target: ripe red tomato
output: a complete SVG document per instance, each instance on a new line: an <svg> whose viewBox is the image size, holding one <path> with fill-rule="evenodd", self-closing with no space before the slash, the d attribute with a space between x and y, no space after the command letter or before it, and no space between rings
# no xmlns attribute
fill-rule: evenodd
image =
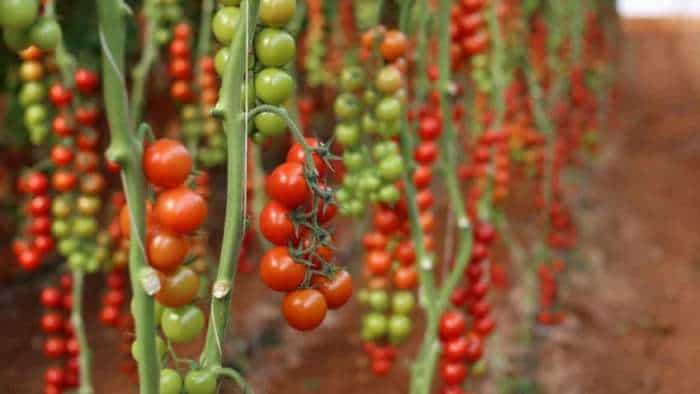
<svg viewBox="0 0 700 394"><path fill-rule="evenodd" d="M290 211L283 205L276 201L269 201L260 213L259 226L260 230L267 240L276 245L283 246L287 246L290 241L297 242L300 236L294 232L294 225L289 217Z"/></svg>
<svg viewBox="0 0 700 394"><path fill-rule="evenodd" d="M143 164L144 172L148 181L157 186L164 188L172 188L180 185L185 182L192 169L192 158L184 144L176 140L168 139L159 139L146 147L143 157Z"/></svg>
<svg viewBox="0 0 700 394"><path fill-rule="evenodd" d="M418 146L415 151L414 156L417 163L424 165L429 165L433 163L436 159L438 155L438 148L436 144L432 141L422 141Z"/></svg>
<svg viewBox="0 0 700 394"><path fill-rule="evenodd" d="M42 330L46 333L54 333L60 331L64 327L64 322L63 318L61 314L56 312L49 312L42 316L41 321L41 326Z"/></svg>
<svg viewBox="0 0 700 394"><path fill-rule="evenodd" d="M319 275L314 276L312 283L323 295L329 309L336 309L344 305L350 298L353 292L353 284L351 275L346 270L336 272L334 279L330 279Z"/></svg>
<svg viewBox="0 0 700 394"><path fill-rule="evenodd" d="M382 55L385 59L391 62L403 56L406 52L408 45L408 40L404 34L397 30L393 30L386 32L379 48Z"/></svg>
<svg viewBox="0 0 700 394"><path fill-rule="evenodd" d="M53 187L58 191L62 192L66 192L71 190L75 187L77 183L77 179L76 175L71 172L64 170L59 169L53 174L52 181Z"/></svg>
<svg viewBox="0 0 700 394"><path fill-rule="evenodd" d="M202 224L206 218L208 209L207 204L203 197L192 190L183 187L180 187L162 192L157 198L154 209L155 215L159 223L170 230L180 233L190 233L198 229Z"/></svg>
<svg viewBox="0 0 700 394"><path fill-rule="evenodd" d="M423 165L419 165L414 172L413 176L413 180L415 185L417 189L422 189L428 187L432 181L432 171L430 167Z"/></svg>
<svg viewBox="0 0 700 394"><path fill-rule="evenodd" d="M57 136L62 137L67 137L73 134L75 130L75 125L72 119L67 118L61 115L54 117L52 124L52 129Z"/></svg>
<svg viewBox="0 0 700 394"><path fill-rule="evenodd" d="M72 97L72 92L59 83L55 83L50 87L49 92L49 97L52 103L57 107L63 107L71 103Z"/></svg>
<svg viewBox="0 0 700 394"><path fill-rule="evenodd" d="M40 296L40 301L42 305L47 308L58 308L61 304L62 296L62 292L58 288L52 287L48 287L41 290Z"/></svg>
<svg viewBox="0 0 700 394"><path fill-rule="evenodd" d="M443 354L446 360L453 362L459 362L465 360L467 356L469 349L470 343L464 335L452 339L448 341L443 344Z"/></svg>
<svg viewBox="0 0 700 394"><path fill-rule="evenodd" d="M294 328L301 331L307 331L318 327L324 320L327 310L327 304L325 299L320 291L312 289L302 289L290 292L284 298L282 304L282 313L289 325Z"/></svg>
<svg viewBox="0 0 700 394"><path fill-rule="evenodd" d="M418 273L415 266L401 266L394 272L393 281L394 285L399 289L413 289L417 287L418 281Z"/></svg>
<svg viewBox="0 0 700 394"><path fill-rule="evenodd" d="M176 233L165 230L161 230L149 237L147 243L147 249L148 261L150 265L160 271L167 272L172 272L182 265L190 247L188 240L184 237Z"/></svg>
<svg viewBox="0 0 700 394"><path fill-rule="evenodd" d="M118 325L120 314L119 308L109 305L107 305L100 309L99 318L102 323L107 326L115 327Z"/></svg>
<svg viewBox="0 0 700 394"><path fill-rule="evenodd" d="M393 364L390 360L382 358L379 358L372 360L372 366L371 364L372 371L375 376L383 376L389 373Z"/></svg>
<svg viewBox="0 0 700 394"><path fill-rule="evenodd" d="M287 162L296 162L304 165L305 161L305 153L303 147L298 143L294 143L290 148L287 154L286 158ZM326 171L326 166L323 160L317 153L313 153L312 157L314 165L320 176L324 175ZM319 148L319 141L314 138L307 137L305 140L307 144L312 148Z"/></svg>
<svg viewBox="0 0 700 394"><path fill-rule="evenodd" d="M97 74L90 70L83 68L79 68L75 73L75 80L76 86L81 93L85 94L89 94L95 91L99 84L99 80Z"/></svg>
<svg viewBox="0 0 700 394"><path fill-rule="evenodd" d="M66 352L66 342L62 337L53 336L46 339L44 343L44 352L47 357L52 358L58 358L63 356Z"/></svg>
<svg viewBox="0 0 700 394"><path fill-rule="evenodd" d="M440 367L440 374L443 382L449 385L456 385L462 382L466 379L467 373L467 368L465 364L457 362L445 362Z"/></svg>
<svg viewBox="0 0 700 394"><path fill-rule="evenodd" d="M390 234L397 230L400 224L400 220L397 214L393 210L387 209L377 209L374 215L373 221L375 228L379 231L384 234Z"/></svg>
<svg viewBox="0 0 700 394"><path fill-rule="evenodd" d="M41 264L41 257L37 250L32 249L28 249L23 251L19 254L18 260L20 265L24 270L31 271L38 269Z"/></svg>
<svg viewBox="0 0 700 394"><path fill-rule="evenodd" d="M62 145L55 145L51 151L51 158L53 163L58 166L65 166L71 163L74 157L73 152L70 148Z"/></svg>
<svg viewBox="0 0 700 394"><path fill-rule="evenodd" d="M267 177L266 184L266 193L273 199L279 202L289 209L293 209L307 202L310 198L311 192L304 177L304 168L302 164L295 162L285 162L275 168L271 174Z"/></svg>
<svg viewBox="0 0 700 394"><path fill-rule="evenodd" d="M387 252L383 250L372 250L367 253L365 257L365 266L373 275L380 276L385 274L390 271L391 265L391 255Z"/></svg>
<svg viewBox="0 0 700 394"><path fill-rule="evenodd" d="M458 311L447 311L441 317L439 323L439 332L441 340L448 341L463 335L465 332L467 322L464 314Z"/></svg>
<svg viewBox="0 0 700 394"><path fill-rule="evenodd" d="M289 254L287 247L277 246L268 250L262 258L260 264L260 277L264 284L272 290L286 292L292 291L298 288L302 283L305 277L306 272L306 268L303 264L295 262Z"/></svg>
<svg viewBox="0 0 700 394"><path fill-rule="evenodd" d="M26 180L26 185L27 189L31 194L36 195L43 194L47 191L49 186L47 177L43 174L38 172L34 172L29 175Z"/></svg>

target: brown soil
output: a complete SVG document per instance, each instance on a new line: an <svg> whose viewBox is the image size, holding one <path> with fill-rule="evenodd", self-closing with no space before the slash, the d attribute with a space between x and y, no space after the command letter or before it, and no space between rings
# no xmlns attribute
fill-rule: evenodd
<svg viewBox="0 0 700 394"><path fill-rule="evenodd" d="M537 377L543 392L561 394L698 393L700 375L694 369L700 362L700 317L696 312L700 295L700 209L696 206L700 198L700 135L695 132L700 119L696 97L700 97L699 30L695 24L645 22L626 25L618 104L602 146L601 154L592 174L585 175L591 186L583 188L578 210L581 238L580 267L572 269L564 286L563 303L570 316L565 325L537 336ZM250 380L258 394L345 393L406 393L407 370L399 364L388 378L378 380L369 375L357 332L358 304L331 314L322 329L310 334L299 334L279 326L276 297L262 290L253 274L239 276L234 307L237 312L234 328L238 337L259 339L251 343L227 342L227 355L245 346L251 356L248 365ZM41 393L43 368L48 364L40 355L42 338L36 329L40 313L35 297L41 284L37 281L14 285L0 291L0 316L4 317L0 352L6 364L0 370L0 393ZM134 387L126 382L113 357L119 339L116 333L103 330L94 319L99 293L98 283L88 285L89 333L95 352L96 393L134 393ZM412 354L419 337L402 352ZM262 346L270 342L280 342L279 346ZM238 392L231 385L224 392Z"/></svg>

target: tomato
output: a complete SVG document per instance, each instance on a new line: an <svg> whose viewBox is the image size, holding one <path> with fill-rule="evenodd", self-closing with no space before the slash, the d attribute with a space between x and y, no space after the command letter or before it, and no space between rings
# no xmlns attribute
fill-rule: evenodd
<svg viewBox="0 0 700 394"><path fill-rule="evenodd" d="M408 315L413 309L415 305L415 297L411 292L407 291L398 291L393 295L392 300L392 311L396 314Z"/></svg>
<svg viewBox="0 0 700 394"><path fill-rule="evenodd" d="M354 94L350 93L342 93L338 95L334 103L334 112L338 120L343 121L350 121L359 117L362 112L362 108L361 104L359 100Z"/></svg>
<svg viewBox="0 0 700 394"><path fill-rule="evenodd" d="M362 242L363 246L367 249L383 249L387 246L388 241L387 237L383 234L379 232L373 232L367 234L363 237Z"/></svg>
<svg viewBox="0 0 700 394"><path fill-rule="evenodd" d="M475 321L474 325L474 329L478 335L484 337L488 335L492 332L495 327L495 323L491 316L487 315Z"/></svg>
<svg viewBox="0 0 700 394"><path fill-rule="evenodd" d="M390 372L392 366L392 362L388 360L382 359L376 359L372 361L372 372L377 376L384 376Z"/></svg>
<svg viewBox="0 0 700 394"><path fill-rule="evenodd" d="M28 249L20 253L18 257L18 261L20 265L24 270L31 271L38 269L41 264L41 257L38 251L33 249Z"/></svg>
<svg viewBox="0 0 700 394"><path fill-rule="evenodd" d="M335 127L334 134L339 143L345 147L352 147L359 144L361 135L360 128L358 124L354 123L338 123Z"/></svg>
<svg viewBox="0 0 700 394"><path fill-rule="evenodd" d="M438 148L436 144L432 141L424 141L419 144L414 153L414 157L416 161L420 164L425 165L429 165L433 163L436 159L438 154Z"/></svg>
<svg viewBox="0 0 700 394"><path fill-rule="evenodd" d="M83 68L79 68L74 74L76 86L79 91L84 94L89 94L95 91L99 85L99 80L97 74L92 71L88 69Z"/></svg>
<svg viewBox="0 0 700 394"><path fill-rule="evenodd" d="M408 45L408 40L402 32L395 30L387 31L379 47L382 56L389 61L393 61L405 55Z"/></svg>
<svg viewBox="0 0 700 394"><path fill-rule="evenodd" d="M271 28L265 28L255 35L255 51L257 59L265 66L270 67L279 67L288 63L294 58L296 47L294 38L287 32L283 30Z"/></svg>
<svg viewBox="0 0 700 394"><path fill-rule="evenodd" d="M386 334L388 327L388 322L387 317L380 313L370 313L365 315L362 322L362 338L365 340L372 340L377 339L382 337Z"/></svg>
<svg viewBox="0 0 700 394"><path fill-rule="evenodd" d="M466 358L470 347L470 343L464 335L462 335L443 343L443 353L444 357L447 361L456 362L464 361Z"/></svg>
<svg viewBox="0 0 700 394"><path fill-rule="evenodd" d="M269 197L279 202L289 209L293 209L306 202L310 199L311 193L304 176L304 165L294 162L286 162L276 167L274 171L267 177L266 184L266 191Z"/></svg>
<svg viewBox="0 0 700 394"><path fill-rule="evenodd" d="M442 127L440 119L436 116L423 116L420 120L418 131L421 139L424 140L435 140L439 138L442 131Z"/></svg>
<svg viewBox="0 0 700 394"><path fill-rule="evenodd" d="M85 105L78 107L75 114L75 118L77 122L83 125L92 127L96 126L99 119L99 112L95 106L91 105Z"/></svg>
<svg viewBox="0 0 700 394"><path fill-rule="evenodd" d="M81 192L87 195L95 195L99 194L103 191L106 186L106 181L104 177L101 173L97 172L91 172L82 176L80 182L80 188Z"/></svg>
<svg viewBox="0 0 700 394"><path fill-rule="evenodd" d="M72 150L66 146L60 145L55 145L51 151L51 158L53 163L58 166L65 166L70 164L73 160L74 155Z"/></svg>
<svg viewBox="0 0 700 394"><path fill-rule="evenodd" d="M55 386L59 387L63 385L65 377L63 370L59 367L48 367L45 372L44 376L44 380L47 385Z"/></svg>
<svg viewBox="0 0 700 394"><path fill-rule="evenodd" d="M168 368L164 368L160 370L159 387L159 394L180 394L183 386L183 382L182 378L179 373L175 370Z"/></svg>
<svg viewBox="0 0 700 394"><path fill-rule="evenodd" d="M369 293L368 302L369 306L375 311L382 312L388 309L389 305L389 300L387 292L383 290L374 290Z"/></svg>
<svg viewBox="0 0 700 394"><path fill-rule="evenodd" d="M468 372L466 365L462 363L456 362L447 362L441 364L440 369L440 375L444 383L450 385L455 385L459 384L465 380Z"/></svg>
<svg viewBox="0 0 700 394"><path fill-rule="evenodd" d="M166 344L164 340L160 336L156 336L155 339L156 351L159 360L162 360L167 350ZM134 360L138 361L141 359L142 347L140 341L134 340L131 345L131 355Z"/></svg>
<svg viewBox="0 0 700 394"><path fill-rule="evenodd" d="M404 341L410 333L412 325L411 319L405 315L392 315L389 319L387 328L390 342L393 344L398 344Z"/></svg>
<svg viewBox="0 0 700 394"><path fill-rule="evenodd" d="M287 126L286 122L283 118L276 114L271 112L262 112L254 117L254 123L257 130L263 135L267 137L276 137L281 135L287 130Z"/></svg>
<svg viewBox="0 0 700 394"><path fill-rule="evenodd" d="M107 305L100 309L99 316L100 321L105 325L114 327L118 325L118 321L120 316L120 310L116 307Z"/></svg>
<svg viewBox="0 0 700 394"><path fill-rule="evenodd" d="M394 274L393 278L393 282L395 286L399 289L413 289L417 286L418 282L418 272L414 266L402 266L397 269Z"/></svg>
<svg viewBox="0 0 700 394"><path fill-rule="evenodd" d="M386 95L390 95L395 93L402 87L403 83L401 73L396 67L390 66L386 66L380 69L375 78L375 85L380 92Z"/></svg>
<svg viewBox="0 0 700 394"><path fill-rule="evenodd" d="M56 312L50 312L42 316L41 322L41 326L42 330L46 333L54 333L59 331L63 329L64 324L64 320L61 314Z"/></svg>
<svg viewBox="0 0 700 394"><path fill-rule="evenodd" d="M33 104L37 104L42 102L46 95L46 90L43 84L39 82L29 82L22 85L19 96L20 103L25 107L27 107Z"/></svg>
<svg viewBox="0 0 700 394"><path fill-rule="evenodd" d="M323 295L320 291L312 289L301 289L288 293L284 298L282 304L282 313L289 325L294 328L301 331L305 331L313 329L319 326L323 321L325 317L327 309L327 304Z"/></svg>
<svg viewBox="0 0 700 394"><path fill-rule="evenodd" d="M341 71L340 80L340 85L342 90L348 92L355 92L364 86L365 77L363 69L360 67L355 66L351 67L346 67Z"/></svg>
<svg viewBox="0 0 700 394"><path fill-rule="evenodd" d="M66 342L63 338L56 336L51 336L45 340L43 349L46 356L50 358L59 358L63 356L66 352Z"/></svg>
<svg viewBox="0 0 700 394"><path fill-rule="evenodd" d="M76 185L77 181L77 177L72 173L68 171L64 170L57 170L53 175L52 179L53 187L60 192L64 192L72 190Z"/></svg>
<svg viewBox="0 0 700 394"><path fill-rule="evenodd" d="M300 144L295 142L290 148L285 159L289 162L296 162L301 164L305 164L305 153L303 148ZM319 176L325 174L326 170L326 166L322 159L317 153L313 153L312 157L316 170L319 172ZM313 149L318 148L320 145L318 140L310 137L306 137L305 140L307 145Z"/></svg>
<svg viewBox="0 0 700 394"><path fill-rule="evenodd" d="M432 181L432 171L430 166L424 165L419 165L414 172L413 176L413 180L416 188L421 189L428 187Z"/></svg>
<svg viewBox="0 0 700 394"><path fill-rule="evenodd" d="M62 116L56 116L53 120L52 125L52 129L57 136L61 137L65 137L69 136L73 134L75 130L75 125L72 120Z"/></svg>
<svg viewBox="0 0 700 394"><path fill-rule="evenodd" d="M390 254L388 252L381 250L372 250L365 255L365 266L373 275L380 276L388 273L391 268L391 263L392 263Z"/></svg>
<svg viewBox="0 0 700 394"><path fill-rule="evenodd" d="M190 370L185 377L185 392L188 394L215 394L217 386L217 377L212 371L206 370Z"/></svg>
<svg viewBox="0 0 700 394"><path fill-rule="evenodd" d="M294 81L288 73L278 68L268 67L257 73L255 79L255 89L256 95L259 99L268 104L278 105L282 104L290 97L294 90Z"/></svg>
<svg viewBox="0 0 700 394"><path fill-rule="evenodd" d="M441 340L446 341L456 338L464 334L467 323L466 319L463 313L456 311L447 311L441 317L439 323L439 331Z"/></svg>
<svg viewBox="0 0 700 394"><path fill-rule="evenodd" d="M296 10L296 0L262 0L260 3L258 16L261 24L276 27L281 27L290 22L294 15Z"/></svg>
<svg viewBox="0 0 700 394"><path fill-rule="evenodd" d="M53 287L48 287L41 290L40 296L40 301L42 305L47 308L56 308L60 306L62 298L62 293L60 289Z"/></svg>
<svg viewBox="0 0 700 394"><path fill-rule="evenodd" d="M56 48L62 37L61 27L55 19L51 18L41 18L38 22L33 25L30 31L30 38L33 44L44 50L52 50Z"/></svg>
<svg viewBox="0 0 700 394"><path fill-rule="evenodd" d="M306 272L306 268L303 264L295 262L289 254L287 247L277 246L268 250L262 258L259 267L261 279L271 290L287 292L297 289L302 283L305 277Z"/></svg>
<svg viewBox="0 0 700 394"><path fill-rule="evenodd" d="M36 251L42 255L52 250L54 246L54 241L52 237L48 235L37 235L34 239L33 245Z"/></svg>
<svg viewBox="0 0 700 394"><path fill-rule="evenodd" d="M260 213L259 226L260 230L267 240L276 245L283 246L287 246L290 241L294 242L298 241L299 237L295 232L294 225L290 218L290 211L283 205L276 201L269 201Z"/></svg>
<svg viewBox="0 0 700 394"><path fill-rule="evenodd" d="M171 230L180 233L190 233L198 229L206 219L208 207L206 202L202 196L191 190L183 187L179 187L162 192L157 198L154 209L155 215L159 223Z"/></svg>
<svg viewBox="0 0 700 394"><path fill-rule="evenodd" d="M176 140L168 139L163 138L156 141L146 147L143 157L143 164L144 172L148 181L157 186L165 188L170 188L178 186L185 182L192 169L192 158L184 144Z"/></svg>
<svg viewBox="0 0 700 394"><path fill-rule="evenodd" d="M25 29L31 26L37 18L39 11L39 0L6 0L2 2L0 9L3 15L3 26L16 29Z"/></svg>
<svg viewBox="0 0 700 394"><path fill-rule="evenodd" d="M318 275L313 278L312 284L317 287L319 291L323 294L329 309L336 309L344 305L351 298L353 291L353 284L351 275L346 270L341 270L331 279Z"/></svg>
<svg viewBox="0 0 700 394"><path fill-rule="evenodd" d="M403 174L404 165L404 161L400 155L393 155L386 157L379 162L379 173L382 178L389 182L393 182L399 180Z"/></svg>
<svg viewBox="0 0 700 394"><path fill-rule="evenodd" d="M172 272L182 265L189 251L190 246L188 240L184 237L176 233L166 230L162 230L149 237L147 243L147 249L148 261L150 265L160 271L167 272Z"/></svg>
<svg viewBox="0 0 700 394"><path fill-rule="evenodd" d="M479 222L476 226L474 230L475 239L479 242L487 245L491 243L495 240L496 236L496 230L494 226L488 223L484 222Z"/></svg>
<svg viewBox="0 0 700 394"><path fill-rule="evenodd" d="M166 337L172 341L178 343L191 341L201 333L204 327L205 320L204 315L200 309L193 305L188 305L178 309L165 308L161 317L161 327Z"/></svg>
<svg viewBox="0 0 700 394"><path fill-rule="evenodd" d="M194 93L188 81L182 80L176 80L171 86L170 93L172 98L177 101L183 103L191 102L194 97Z"/></svg>
<svg viewBox="0 0 700 394"><path fill-rule="evenodd" d="M199 276L191 269L187 267L181 267L171 274L159 273L159 278L162 286L155 296L156 300L161 304L167 307L176 308L184 306L192 302L197 296L199 288Z"/></svg>
<svg viewBox="0 0 700 394"><path fill-rule="evenodd" d="M215 15L212 22L212 30L216 38L221 44L226 45L230 44L234 36L238 26L241 14L239 7L222 7Z"/></svg>

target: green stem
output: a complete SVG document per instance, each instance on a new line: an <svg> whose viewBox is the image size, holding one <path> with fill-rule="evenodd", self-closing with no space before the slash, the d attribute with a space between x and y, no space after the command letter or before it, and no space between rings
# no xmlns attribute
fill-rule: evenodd
<svg viewBox="0 0 700 394"><path fill-rule="evenodd" d="M72 295L73 305L71 313L71 321L80 350L79 357L79 385L78 394L93 394L94 390L92 384L91 351L88 341L84 325L82 313L83 290L84 274L82 270L73 270L72 275L73 280Z"/></svg>
<svg viewBox="0 0 700 394"><path fill-rule="evenodd" d="M231 379L242 389L244 394L252 393L252 390L248 384L242 376L236 371L230 368L219 367L214 369L214 372L218 375L227 377Z"/></svg>
<svg viewBox="0 0 700 394"><path fill-rule="evenodd" d="M126 5L120 0L102 0L97 3L99 22L99 31L102 48L103 90L111 138L107 154L110 159L120 164L122 171L122 180L127 200L131 224L131 238L129 254L129 272L132 280L133 308L136 335L135 340L139 342L142 353L138 355L138 371L141 394L156 394L159 390L159 364L156 356L154 304L152 297L147 294L143 285L148 278L153 283L155 273L147 266L143 243L145 236L145 182L141 165L142 141L135 137L135 129L132 121L129 117L128 98L124 77L126 33L125 26ZM159 285L156 276L154 284Z"/></svg>
<svg viewBox="0 0 700 394"><path fill-rule="evenodd" d="M135 124L141 121L142 113L144 105L145 91L151 68L158 58L158 49L155 37L158 21L160 18L160 8L157 3L157 0L144 0L144 4L143 9L145 21L141 57L139 63L133 68L132 75L132 80L131 111Z"/></svg>
<svg viewBox="0 0 700 394"><path fill-rule="evenodd" d="M239 253L245 228L245 196L247 153L247 129L244 117L241 112L241 89L244 79L246 57L255 29L259 4L259 0L244 0L241 5L242 14L239 25L247 28L238 29L229 47L230 58L223 76L220 100L217 105L223 112L223 125L227 141L227 192L224 228L222 246L211 305L211 313L204 348L200 356L200 363L205 367L220 367L222 357L222 344L225 338L228 325L230 301L233 289Z"/></svg>
<svg viewBox="0 0 700 394"><path fill-rule="evenodd" d="M489 6L489 10L487 18L492 45L491 46L490 73L492 84L492 92L491 99L495 117L491 128L495 130L500 130L504 120L505 114L505 101L503 96L506 82L504 68L505 43L504 42L497 14L500 0L492 0Z"/></svg>

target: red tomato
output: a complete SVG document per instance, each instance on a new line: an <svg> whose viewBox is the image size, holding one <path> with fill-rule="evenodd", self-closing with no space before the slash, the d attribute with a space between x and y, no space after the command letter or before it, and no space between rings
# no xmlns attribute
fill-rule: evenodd
<svg viewBox="0 0 700 394"><path fill-rule="evenodd" d="M305 153L303 147L298 143L294 143L289 150L286 157L287 162L296 162L304 165L305 161ZM326 166L323 160L317 153L313 153L312 158L316 169L321 177L326 171ZM319 148L319 141L314 138L307 137L305 140L307 144L312 148Z"/></svg>
<svg viewBox="0 0 700 394"><path fill-rule="evenodd" d="M313 289L301 289L290 292L286 295L282 302L282 313L289 325L294 328L301 331L306 331L311 330L319 326L324 320L327 310L327 304L321 292Z"/></svg>
<svg viewBox="0 0 700 394"><path fill-rule="evenodd" d="M148 181L157 186L164 188L170 188L178 186L185 182L192 169L192 158L184 144L176 140L166 139L159 139L146 147L143 157L143 164L144 172Z"/></svg>
<svg viewBox="0 0 700 394"><path fill-rule="evenodd" d="M295 262L289 254L287 247L277 246L267 251L260 261L260 277L263 282L269 288L276 291L288 292L297 289L302 283L306 274L306 268L303 264Z"/></svg>
<svg viewBox="0 0 700 394"><path fill-rule="evenodd" d="M466 378L467 374L467 368L465 364L458 362L449 362L443 363L440 367L440 374L443 382L449 385L456 385L463 382Z"/></svg>
<svg viewBox="0 0 700 394"><path fill-rule="evenodd" d="M290 218L290 211L283 205L276 201L269 201L260 213L259 226L260 230L267 240L276 245L283 246L287 246L290 241L298 241L299 237L295 232L294 225Z"/></svg>
<svg viewBox="0 0 700 394"><path fill-rule="evenodd" d="M202 196L193 191L183 187L178 188L167 190L159 195L156 201L154 209L155 215L159 223L170 230L180 233L190 233L198 229L207 217L207 204Z"/></svg>
<svg viewBox="0 0 700 394"><path fill-rule="evenodd" d="M184 237L176 233L167 230L157 231L157 232L148 238L147 245L147 249L148 261L150 265L160 271L167 272L172 272L182 265L190 247L188 240Z"/></svg>
<svg viewBox="0 0 700 394"><path fill-rule="evenodd" d="M324 296L329 309L336 309L344 305L350 298L353 292L353 284L351 275L347 271L343 270L336 273L334 278L331 279L318 275L314 277L312 282Z"/></svg>
<svg viewBox="0 0 700 394"><path fill-rule="evenodd" d="M465 332L467 321L463 313L456 311L447 311L441 317L439 323L439 332L441 340L448 341L462 336Z"/></svg>
<svg viewBox="0 0 700 394"><path fill-rule="evenodd" d="M386 274L391 268L391 257L389 253L383 250L372 250L366 254L365 259L365 266L373 275L380 276Z"/></svg>
<svg viewBox="0 0 700 394"><path fill-rule="evenodd" d="M294 162L286 162L274 168L276 169L267 177L266 184L266 193L273 199L279 202L289 209L293 209L307 202L310 198L311 192L304 177L304 168L302 164Z"/></svg>

